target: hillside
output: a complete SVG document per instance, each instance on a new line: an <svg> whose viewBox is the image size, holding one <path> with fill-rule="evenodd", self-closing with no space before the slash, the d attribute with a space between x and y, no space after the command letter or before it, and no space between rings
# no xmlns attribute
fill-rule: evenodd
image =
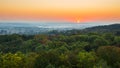
<svg viewBox="0 0 120 68"><path fill-rule="evenodd" d="M118 35L120 35L120 24L109 24L111 25L107 25L95 26L86 28L81 30L79 29L75 29L64 31L59 31L55 30L48 33L49 34L58 34L69 35L73 35L77 34L75 35L80 34L94 33L102 34L105 33L112 33Z"/></svg>
<svg viewBox="0 0 120 68"><path fill-rule="evenodd" d="M100 33L105 32L111 32L120 31L120 24L113 24L109 25L97 26L84 29L83 31L90 32L102 32Z"/></svg>

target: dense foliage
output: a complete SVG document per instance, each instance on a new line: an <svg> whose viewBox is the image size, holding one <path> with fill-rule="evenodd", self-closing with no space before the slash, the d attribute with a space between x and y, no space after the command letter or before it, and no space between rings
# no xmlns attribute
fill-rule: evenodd
<svg viewBox="0 0 120 68"><path fill-rule="evenodd" d="M120 36L112 33L101 33L103 34L95 33L89 33L85 34L75 33L77 34L72 34L66 35L62 34L46 35L29 35L31 36L23 35L19 35L15 34L9 35L0 35L0 68L120 68Z"/></svg>

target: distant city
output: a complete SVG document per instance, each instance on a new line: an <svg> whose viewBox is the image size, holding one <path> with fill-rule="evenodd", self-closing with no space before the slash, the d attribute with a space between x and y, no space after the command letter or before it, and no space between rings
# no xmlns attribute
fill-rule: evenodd
<svg viewBox="0 0 120 68"><path fill-rule="evenodd" d="M0 33L1 35L10 34L24 34L31 35L44 33L49 32L54 30L61 31L71 30L76 29L81 29L79 30L84 29L90 27L102 25L107 25L110 23L103 23L105 24L101 23L103 24L97 23L2 23L1 21L0 26Z"/></svg>

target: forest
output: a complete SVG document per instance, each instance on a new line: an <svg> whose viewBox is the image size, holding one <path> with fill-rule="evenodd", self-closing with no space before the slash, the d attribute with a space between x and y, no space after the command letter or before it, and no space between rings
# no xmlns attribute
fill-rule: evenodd
<svg viewBox="0 0 120 68"><path fill-rule="evenodd" d="M66 33L55 33L55 31L54 30L54 34L47 34L29 35L21 35L17 34L5 35L0 35L0 68L120 68L120 34L115 32L105 32L101 33L97 32L93 32L85 33L80 31L80 32L73 30L74 31L69 31Z"/></svg>

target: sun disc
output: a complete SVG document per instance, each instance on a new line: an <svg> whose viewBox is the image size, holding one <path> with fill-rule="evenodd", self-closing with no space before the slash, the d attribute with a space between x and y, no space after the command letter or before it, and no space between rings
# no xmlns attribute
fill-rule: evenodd
<svg viewBox="0 0 120 68"><path fill-rule="evenodd" d="M77 23L80 23L80 20L77 20Z"/></svg>

